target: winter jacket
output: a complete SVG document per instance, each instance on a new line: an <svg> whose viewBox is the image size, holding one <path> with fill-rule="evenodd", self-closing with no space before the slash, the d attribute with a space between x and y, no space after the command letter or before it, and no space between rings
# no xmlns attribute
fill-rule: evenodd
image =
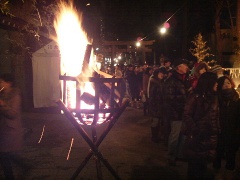
<svg viewBox="0 0 240 180"><path fill-rule="evenodd" d="M226 145L230 148L232 148L236 151L239 146L240 138L240 101L239 96L235 89L230 89L224 93L224 91L220 94L219 95L220 118L220 123L221 131L224 143Z"/></svg>
<svg viewBox="0 0 240 180"><path fill-rule="evenodd" d="M193 92L188 96L186 104L184 109L183 120L182 132L186 137L186 148L185 150L189 158L214 158L216 152L215 152L217 144L217 136L220 130L219 123L219 108L218 103L217 96L211 95L213 96L199 95Z"/></svg>
<svg viewBox="0 0 240 180"><path fill-rule="evenodd" d="M8 93L4 93L0 95L0 99L4 101L6 105L0 106L0 152L12 152L21 150L22 146L23 138L23 133L21 118L21 98L20 93L18 89L12 89L12 91Z"/></svg>
<svg viewBox="0 0 240 180"><path fill-rule="evenodd" d="M150 77L150 75L145 73L143 75L143 92L146 96L147 95L148 85Z"/></svg>
<svg viewBox="0 0 240 180"><path fill-rule="evenodd" d="M184 74L184 75L179 74L175 71L174 70L172 76L165 81L164 86L163 93L164 91L164 110L168 119L171 121L181 121L185 103L186 101L187 94L190 87L190 83L188 82L187 75Z"/></svg>
<svg viewBox="0 0 240 180"><path fill-rule="evenodd" d="M163 117L163 82L164 84L163 80L157 79L153 77L150 79L149 94L149 115L150 115L154 117Z"/></svg>

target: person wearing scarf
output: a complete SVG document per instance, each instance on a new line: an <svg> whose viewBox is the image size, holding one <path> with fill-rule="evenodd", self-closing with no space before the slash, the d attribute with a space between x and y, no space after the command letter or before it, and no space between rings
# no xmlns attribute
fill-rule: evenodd
<svg viewBox="0 0 240 180"><path fill-rule="evenodd" d="M220 117L220 122L221 132L218 137L217 155L214 163L213 166L216 169L220 169L222 164L220 164L225 152L225 161L226 159L225 169L226 173L231 171L233 175L233 170L235 169L235 165L236 153L239 147L240 141L240 101L239 96L237 92L234 88L234 85L229 77L223 76L218 79L218 95L219 99Z"/></svg>
<svg viewBox="0 0 240 180"><path fill-rule="evenodd" d="M182 128L181 133L186 136L184 144L183 152L187 158L188 164L187 175L187 179L192 180L197 180L208 179L211 175L207 173L208 169L208 163L212 162L216 154L217 140L220 129L219 124L219 107L217 93L217 75L211 72L206 72L201 75L199 79L196 87L193 91L188 97L184 108L183 117L183 124Z"/></svg>

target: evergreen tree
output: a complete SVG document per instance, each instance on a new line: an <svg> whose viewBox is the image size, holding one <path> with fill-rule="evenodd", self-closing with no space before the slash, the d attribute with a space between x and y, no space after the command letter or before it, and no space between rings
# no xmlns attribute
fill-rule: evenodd
<svg viewBox="0 0 240 180"><path fill-rule="evenodd" d="M192 44L196 47L194 48L190 48L189 50L191 54L197 58L197 62L206 61L206 57L214 56L214 55L209 53L210 49L211 48L207 47L206 42L207 44L206 40L204 43L202 35L200 32L199 34L195 36L194 41L192 41Z"/></svg>

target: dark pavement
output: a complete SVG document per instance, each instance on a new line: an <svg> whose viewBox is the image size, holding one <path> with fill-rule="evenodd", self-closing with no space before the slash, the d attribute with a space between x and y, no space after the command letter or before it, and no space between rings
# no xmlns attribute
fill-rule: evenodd
<svg viewBox="0 0 240 180"><path fill-rule="evenodd" d="M162 179L177 180L186 179L187 163L179 160L176 167L167 166L167 153L166 148L161 142L156 144L151 141L150 126L150 117L144 116L142 110L130 107L127 107L100 146L99 150L122 179L138 179ZM47 112L24 112L23 117L24 127L34 130L26 136L23 155L33 167L24 176L16 166L14 171L18 179L28 179L35 180L70 179L76 170L89 152L89 146L65 116L59 113ZM97 172L94 157L92 157L77 177L76 179L84 180L91 179L97 179ZM108 180L115 179L104 165L102 165L102 174L103 178ZM107 125L100 125L97 129L99 137ZM67 158L72 138L74 138L73 144L70 155L69 160ZM89 134L91 132L89 127L84 127ZM43 129L44 131L41 142L39 142ZM0 170L0 179L3 179L3 174Z"/></svg>

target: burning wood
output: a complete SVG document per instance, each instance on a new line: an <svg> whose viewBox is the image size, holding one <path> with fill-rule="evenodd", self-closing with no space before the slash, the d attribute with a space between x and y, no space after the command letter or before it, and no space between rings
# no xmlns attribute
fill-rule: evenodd
<svg viewBox="0 0 240 180"><path fill-rule="evenodd" d="M108 78L115 78L115 76L113 76L101 71L95 71L101 76L99 77ZM120 95L119 90L115 89L114 90L114 94L120 99L121 97L121 93ZM107 88L111 89L112 87L113 86L109 83L104 83ZM122 82L122 79L121 80ZM115 85L116 87L116 84Z"/></svg>
<svg viewBox="0 0 240 180"><path fill-rule="evenodd" d="M84 92L80 98L80 100L84 101L86 104L93 105L95 100L95 97L92 95L86 92Z"/></svg>
<svg viewBox="0 0 240 180"><path fill-rule="evenodd" d="M88 44L86 48L85 55L83 60L82 73L80 74L84 74L84 75L88 73L86 72L89 66L90 58L91 57L92 45Z"/></svg>
<svg viewBox="0 0 240 180"><path fill-rule="evenodd" d="M82 101L89 105L93 105L97 106L101 109L107 108L106 107L106 106L110 106L114 107L120 105L123 98L123 94L120 93L121 91L122 86L119 85L123 83L123 80L120 78L115 78L115 77L101 71L96 71L98 70L93 71L89 70L90 64L89 65L92 47L91 45L87 45L84 58L83 63L81 74L76 77L68 76L60 76L60 80L64 80L63 87L64 85L63 92L63 99L64 103L66 103L66 99L65 99L67 91L66 88L67 88L66 81L76 81L76 97L75 95L76 103L76 109L81 109L83 108L79 106L81 101ZM83 86L87 83L91 83L93 85L91 85L94 90L95 95L89 92L88 93L89 89L84 90ZM99 99L95 98L97 93L99 97ZM87 77L87 75L89 75L92 77ZM100 98L101 103L99 103L98 104ZM89 72L93 72L90 75Z"/></svg>

